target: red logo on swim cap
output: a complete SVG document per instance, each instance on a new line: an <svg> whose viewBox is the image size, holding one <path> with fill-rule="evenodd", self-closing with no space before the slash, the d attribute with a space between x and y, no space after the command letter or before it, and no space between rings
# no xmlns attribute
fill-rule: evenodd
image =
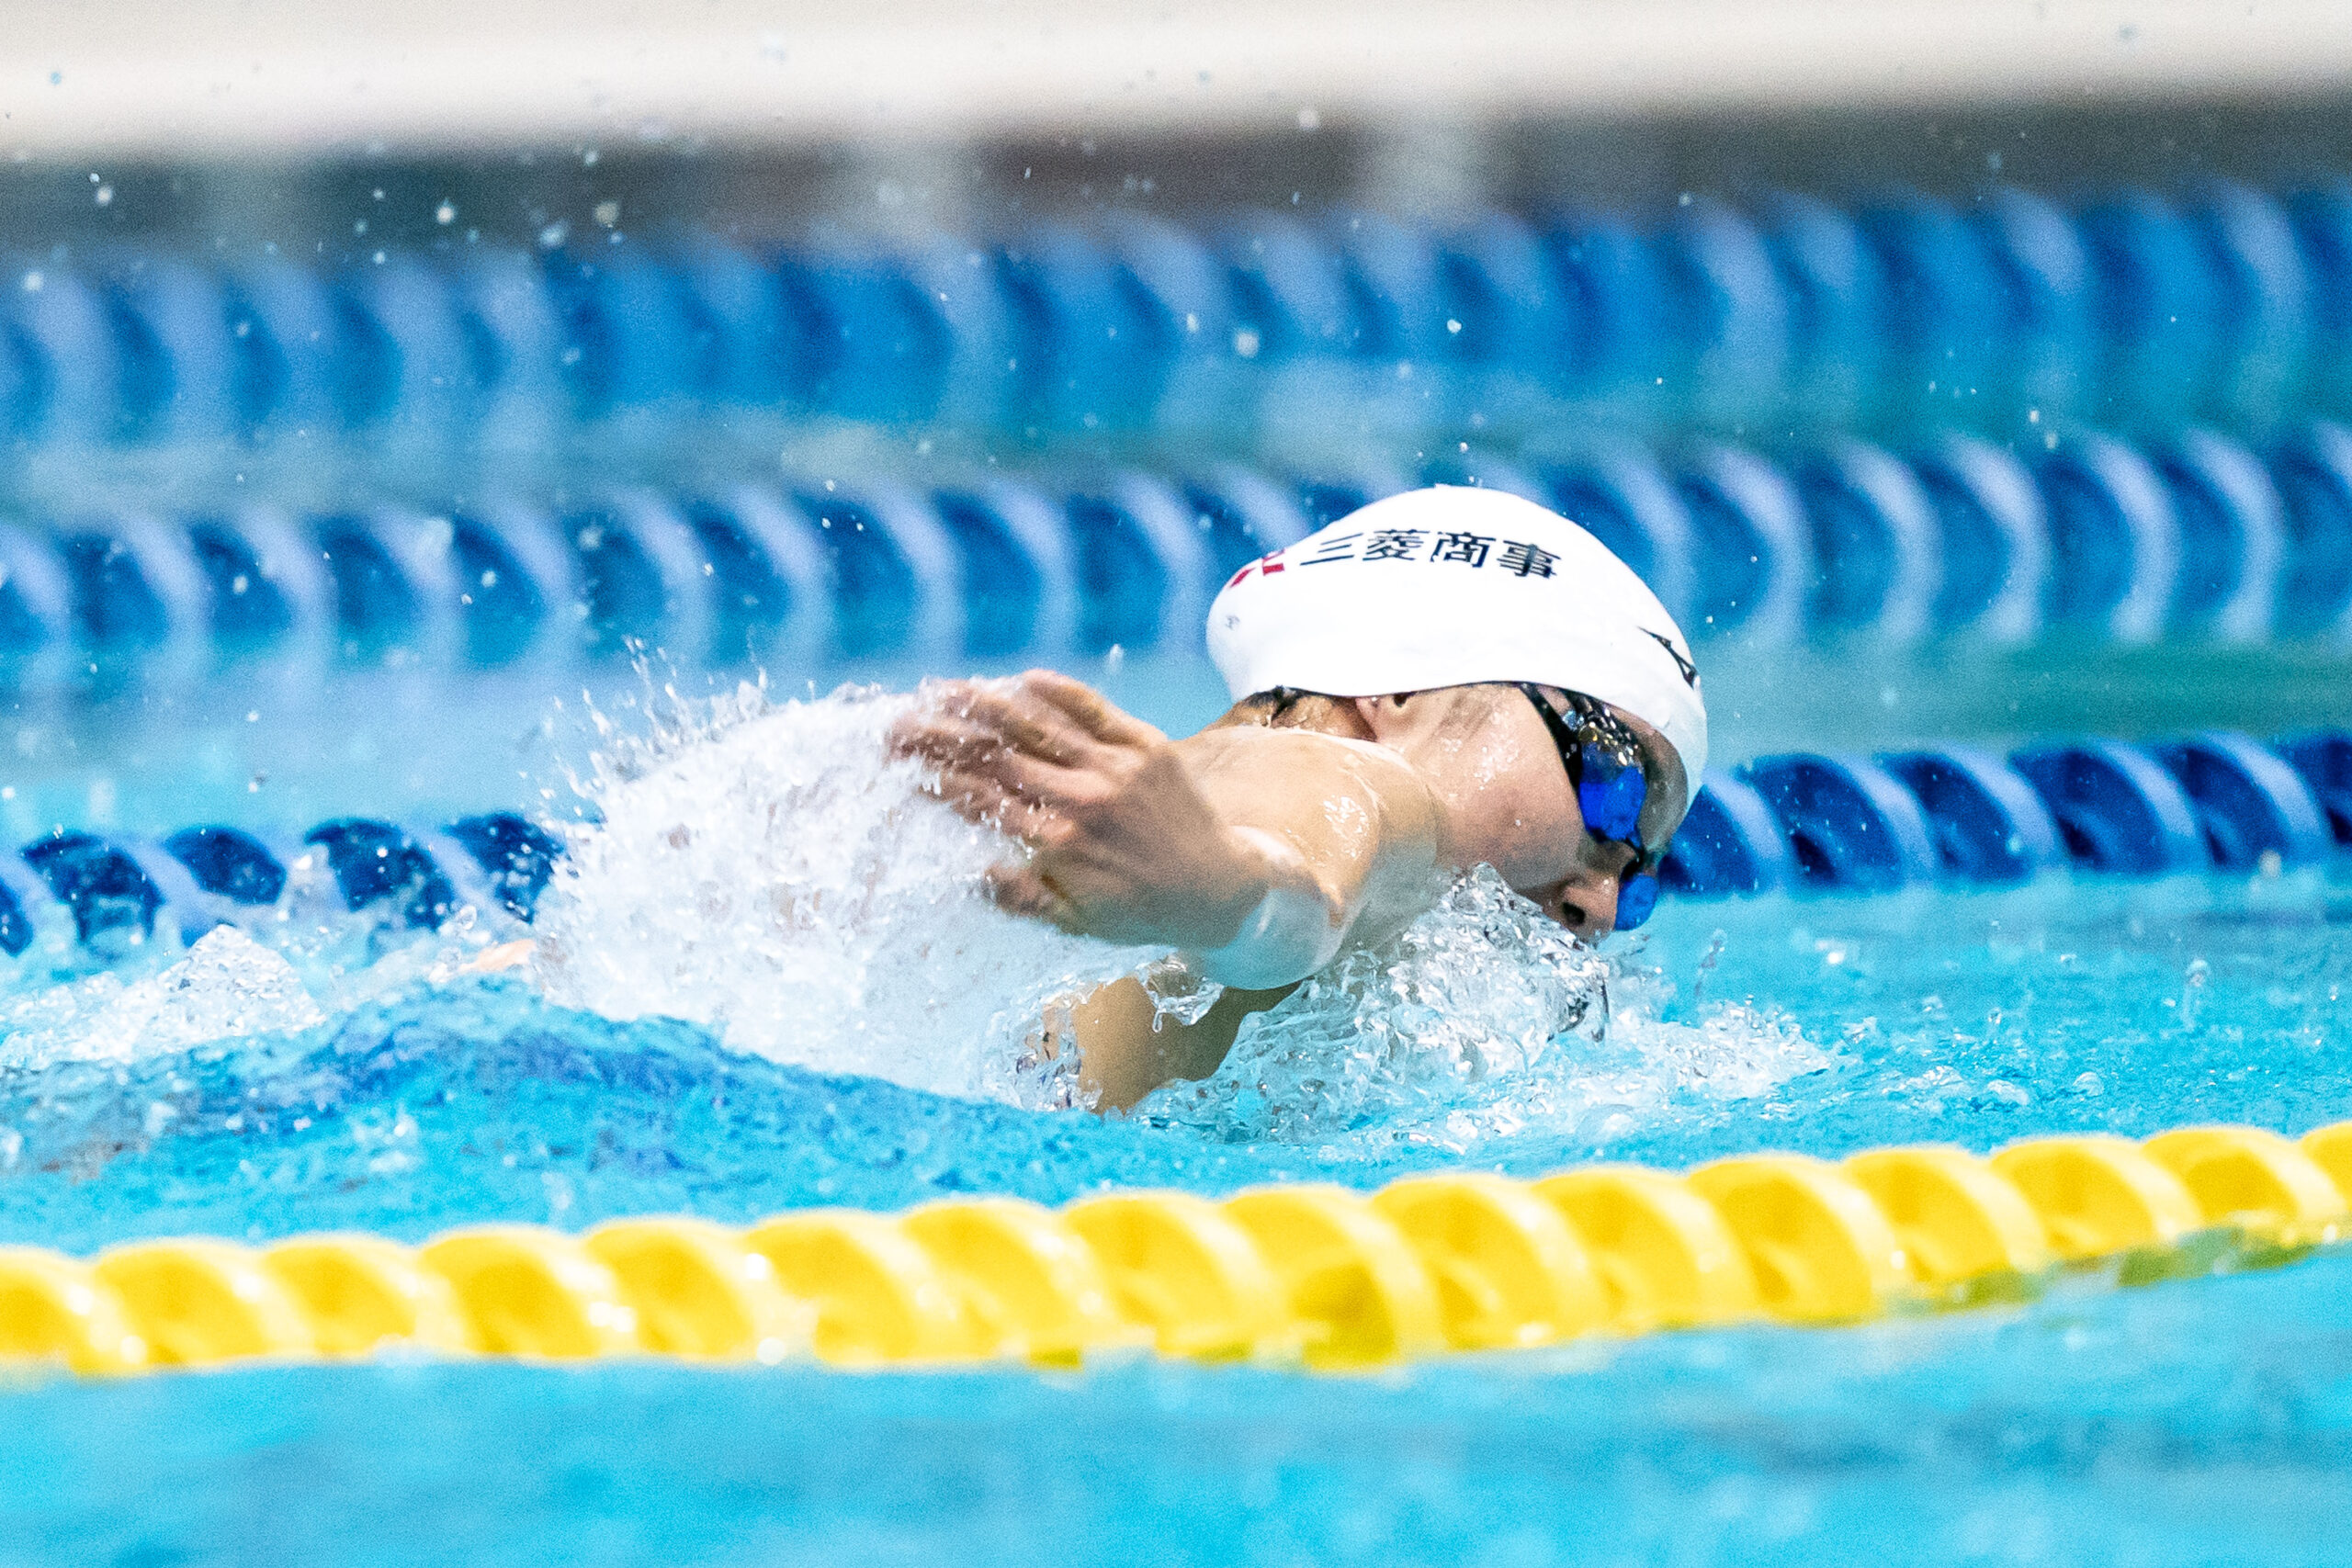
<svg viewBox="0 0 2352 1568"><path fill-rule="evenodd" d="M1286 570L1286 566L1280 558L1280 552L1271 552L1243 566L1229 579L1225 587L1229 589L1238 584L1255 570L1260 571L1262 576L1268 576Z"/></svg>

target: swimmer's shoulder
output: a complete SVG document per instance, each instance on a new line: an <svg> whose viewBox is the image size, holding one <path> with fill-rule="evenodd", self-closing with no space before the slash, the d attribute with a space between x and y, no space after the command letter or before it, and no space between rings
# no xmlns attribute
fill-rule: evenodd
<svg viewBox="0 0 2352 1568"><path fill-rule="evenodd" d="M1430 906L1442 886L1440 850L1445 835L1444 807L1430 782L1397 751L1375 743L1307 730L1235 726L1206 732L1179 745L1203 744L1186 761L1203 792L1229 821L1277 832L1326 871L1351 863L1359 868L1347 945L1374 944L1394 935Z"/></svg>
<svg viewBox="0 0 2352 1568"><path fill-rule="evenodd" d="M1371 742L1302 728L1278 728L1259 725L1230 725L1209 728L1172 743L1195 773L1231 771L1253 772L1262 769L1285 771L1334 769L1354 773L1415 773L1402 756L1391 749Z"/></svg>
<svg viewBox="0 0 2352 1568"><path fill-rule="evenodd" d="M1200 788L1214 801L1246 820L1301 814L1326 817L1336 798L1352 797L1370 818L1417 838L1432 835L1441 808L1428 781L1397 751L1375 743L1305 729L1232 725L1208 730L1175 743Z"/></svg>

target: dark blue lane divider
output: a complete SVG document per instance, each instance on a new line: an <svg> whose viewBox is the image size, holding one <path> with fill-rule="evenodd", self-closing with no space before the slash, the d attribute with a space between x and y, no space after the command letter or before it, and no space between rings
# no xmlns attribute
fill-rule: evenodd
<svg viewBox="0 0 2352 1568"><path fill-rule="evenodd" d="M25 269L0 290L0 434L14 441L109 444L429 430L460 439L503 409L591 422L662 407L739 407L902 423L949 421L1024 431L1148 431L1253 417L1251 389L1284 396L1283 368L1308 362L1427 376L1500 375L1497 383L1718 428L1769 407L1798 423L1914 427L1936 406L2028 407L2163 425L2200 419L2267 428L2297 407L2342 407L2342 367L2352 355L2352 184L2278 194L2217 181L2176 199L2145 189L2103 192L2073 209L2018 189L1993 189L1964 209L1913 193L1843 211L1804 197L1767 198L1755 212L1690 197L1653 227L1606 214L1474 212L1426 224L1348 209L1308 219L1289 209L1231 212L1192 227L1116 212L1083 226L1051 221L981 244L943 233L842 239L822 248L756 251L711 241L438 255L359 250L341 263L229 265L125 250L87 267L61 260Z"/></svg>
<svg viewBox="0 0 2352 1568"><path fill-rule="evenodd" d="M2076 864L2094 870L2148 876L2207 864L2195 811L2177 781L2149 753L2129 744L2096 740L2024 750L2012 756L2012 763L2040 794L2055 818L2070 856Z"/></svg>
<svg viewBox="0 0 2352 1568"><path fill-rule="evenodd" d="M2061 861L2064 852L2059 829L2049 807L2024 776L1998 757L1971 747L1956 746L1936 750L1893 754L1879 761L1919 803L1934 851L1936 874L1963 881L1991 884L2023 881Z"/></svg>
<svg viewBox="0 0 2352 1568"><path fill-rule="evenodd" d="M514 813L497 811L432 827L348 817L318 825L291 845L277 846L235 828L191 826L155 841L114 839L62 828L0 860L0 953L22 955L43 928L105 953L140 944L154 934L160 916L169 915L186 942L221 923L273 919L305 883L347 912L365 912L394 927L434 930L469 905L486 914L493 904L516 919L527 919L563 854L557 834Z"/></svg>
<svg viewBox="0 0 2352 1568"><path fill-rule="evenodd" d="M1931 434L1896 450L1849 438L1770 457L1716 443L1662 449L1617 441L1521 465L1483 451L1449 452L1420 465L1303 474L1219 465L1180 473L978 474L922 491L886 478L696 493L583 492L545 508L514 499L434 513L403 505L357 505L302 516L260 508L168 516L89 512L36 529L0 524L0 693L174 683L272 660L442 671L606 662L656 649L682 669L758 663L787 674L846 661L1041 660L1179 646L1198 635L1199 611L1231 571L1356 506L1419 480L1507 488L1576 517L1636 568L1698 639L2030 642L2042 637L2227 641L2352 637L2352 430L2323 423L2263 449L2196 427L2143 447L2096 434L2019 455L1963 434Z"/></svg>
<svg viewBox="0 0 2352 1568"><path fill-rule="evenodd" d="M1739 770L1763 799L1792 851L1797 880L1803 886L1882 891L1933 877L1937 865L1934 844L1921 802L1875 761L1801 754L1763 758Z"/></svg>
<svg viewBox="0 0 2352 1568"><path fill-rule="evenodd" d="M2339 732L2321 732L2283 738L2273 748L2303 779L2324 815L2331 838L2339 850L2352 847L2352 738Z"/></svg>
<svg viewBox="0 0 2352 1568"><path fill-rule="evenodd" d="M2207 870L2266 872L2352 853L2352 733L2304 733L2267 747L2243 735L2216 732L2146 746L2093 740L2031 746L2005 758L1968 745L1868 757L1800 754L1761 758L1732 773L1711 770L1660 870L1665 886L1681 897L1747 895L1780 889L1855 894L1914 887L2015 885L2050 868L2141 877ZM197 825L152 842L59 829L0 860L0 953L20 956L42 935L112 955L148 941L166 919L186 942L223 923L276 921L295 899L311 899L306 919L338 909L394 929L434 930L466 909L527 921L565 852L558 832L508 811L433 825L337 818L282 846L233 828Z"/></svg>
<svg viewBox="0 0 2352 1568"><path fill-rule="evenodd" d="M1753 893L1782 884L1858 893L1919 885L1984 886L2018 883L2049 867L2143 877L2193 871L2275 871L2352 852L2352 735L2331 731L2289 737L2268 747L2238 733L2214 732L2145 746L2094 739L2031 745L2003 758L1974 747L1957 746L1871 758L1800 755L1761 758L1731 777L1711 773L1661 870L1670 889L1697 896Z"/></svg>
<svg viewBox="0 0 2352 1568"><path fill-rule="evenodd" d="M1765 798L1746 780L1721 770L1710 769L1661 868L1661 879L1669 890L1703 895L1761 893L1788 886L1794 878L1795 852Z"/></svg>
<svg viewBox="0 0 2352 1568"><path fill-rule="evenodd" d="M2188 796L2212 863L2222 869L2249 869L2269 855L2281 864L2307 863L2323 858L2333 846L2324 816L2311 786L2286 760L2241 735L2212 733L2151 749Z"/></svg>

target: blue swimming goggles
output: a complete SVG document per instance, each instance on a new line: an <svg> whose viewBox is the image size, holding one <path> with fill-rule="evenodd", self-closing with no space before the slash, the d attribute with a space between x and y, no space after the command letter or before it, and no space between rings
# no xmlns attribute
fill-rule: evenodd
<svg viewBox="0 0 2352 1568"><path fill-rule="evenodd" d="M1571 714L1564 716L1534 683L1519 683L1519 688L1534 705L1558 751L1576 795L1586 829L1596 838L1627 846L1636 858L1622 879L1617 897L1615 929L1624 931L1640 926L1654 910L1660 889L1656 870L1664 852L1652 852L1644 847L1638 823L1648 795L1639 742L1629 727L1593 700L1573 692L1565 694Z"/></svg>

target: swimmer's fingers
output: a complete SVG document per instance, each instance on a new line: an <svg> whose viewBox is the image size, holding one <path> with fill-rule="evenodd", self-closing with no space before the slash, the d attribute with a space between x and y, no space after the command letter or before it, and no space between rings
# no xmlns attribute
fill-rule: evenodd
<svg viewBox="0 0 2352 1568"><path fill-rule="evenodd" d="M895 752L910 752L927 739L935 744L938 737L948 735L984 735L989 730L971 722L972 710L992 689L1005 684L1000 681L959 680L927 680L919 686L910 705L886 731L886 745Z"/></svg>
<svg viewBox="0 0 2352 1568"><path fill-rule="evenodd" d="M1062 766L1073 765L1091 749L1091 736L1058 707L1028 690L1023 682L990 682L971 692L956 711L964 722L1033 757Z"/></svg>
<svg viewBox="0 0 2352 1568"><path fill-rule="evenodd" d="M985 887L991 901L1007 913L1045 921L1075 933L1083 931L1077 909L1033 866L1007 864L992 868L986 874Z"/></svg>
<svg viewBox="0 0 2352 1568"><path fill-rule="evenodd" d="M1034 669L1018 678L1018 685L1069 717L1097 741L1120 746L1151 746L1166 740L1164 733L1125 712L1091 686L1056 671Z"/></svg>
<svg viewBox="0 0 2352 1568"><path fill-rule="evenodd" d="M892 723L885 736L886 750L894 756L918 758L938 762L948 761L1003 743L996 735L975 725L962 716L960 706L927 705L914 708Z"/></svg>
<svg viewBox="0 0 2352 1568"><path fill-rule="evenodd" d="M886 745L895 755L919 758L944 765L1013 752L1064 767L1083 761L1097 743L1054 706L993 682L985 690L972 682L953 702L913 710L892 725Z"/></svg>
<svg viewBox="0 0 2352 1568"><path fill-rule="evenodd" d="M1015 832L1031 806L1019 798L1000 781L988 774L951 766L941 771L931 785L939 798L966 819Z"/></svg>
<svg viewBox="0 0 2352 1568"><path fill-rule="evenodd" d="M888 750L896 756L926 762L934 767L991 768L1004 759L1025 756L1022 749L997 730L955 716L937 714L908 717L895 725L888 739Z"/></svg>
<svg viewBox="0 0 2352 1568"><path fill-rule="evenodd" d="M942 714L915 714L894 723L885 740L888 750L897 757L916 759L942 766L968 761L1004 748L1001 739L956 717Z"/></svg>
<svg viewBox="0 0 2352 1568"><path fill-rule="evenodd" d="M1033 843L1050 835L1046 829L1054 818L1049 804L1019 791L993 772L953 767L943 770L932 787L940 798L966 820L999 829Z"/></svg>
<svg viewBox="0 0 2352 1568"><path fill-rule="evenodd" d="M934 759L941 773L933 788L943 795L987 793L1034 810L1076 810L1091 795L1089 786L1091 776L1086 770L1063 768L1005 747L970 749ZM1008 826L1028 834L1008 818Z"/></svg>

